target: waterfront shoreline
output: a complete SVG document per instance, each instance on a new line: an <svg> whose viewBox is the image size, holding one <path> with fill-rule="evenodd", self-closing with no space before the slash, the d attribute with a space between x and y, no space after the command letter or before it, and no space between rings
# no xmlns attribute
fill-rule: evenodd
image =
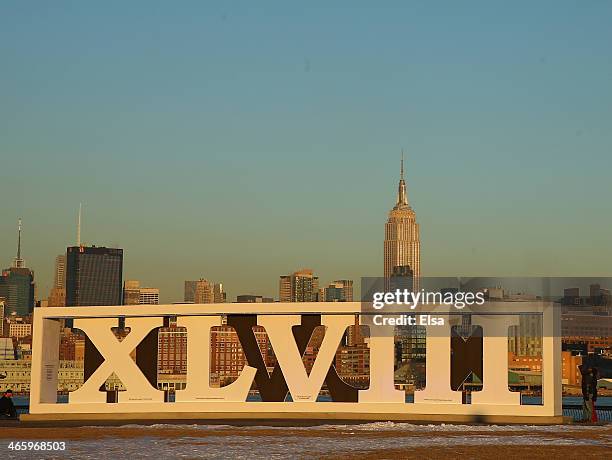
<svg viewBox="0 0 612 460"><path fill-rule="evenodd" d="M68 429L61 427L31 428L23 427L4 427L0 432L0 444L6 449L10 441L65 441L67 451L54 453L52 457L90 458L93 451L100 453L102 458L116 458L117 453L127 456L136 455L144 450L150 455L163 458L170 453L189 458L203 457L220 459L229 457L258 458L265 454L269 459L294 458L350 459L445 458L493 458L502 455L508 458L556 458L562 454L565 458L604 456L612 449L612 424L599 426L585 425L518 426L514 425L419 425L404 423L379 422L362 425L325 425L314 427L278 427L256 426L241 427L222 425L127 425L116 427L85 426ZM36 452L9 452L9 458L35 458Z"/></svg>
<svg viewBox="0 0 612 460"><path fill-rule="evenodd" d="M406 459L437 460L441 458L448 459L459 459L463 460L472 458L487 459L497 459L501 457L509 459L549 460L553 458L577 459L592 458L604 458L609 455L610 447L600 446L591 446L570 452L566 446L526 446L497 446L468 446L446 447L415 447L407 451L403 449L384 449L318 457L322 460L334 460L338 459L349 460L389 460Z"/></svg>
<svg viewBox="0 0 612 460"><path fill-rule="evenodd" d="M420 425L388 422L357 425L330 425L295 427L283 426L273 427L258 425L249 426L209 425L172 425L166 424L150 425L92 426L72 427L69 431L62 427L3 427L0 431L0 439L62 439L67 440L115 438L158 437L164 438L183 437L205 438L211 436L278 436L281 431L285 436L296 435L310 437L335 437L347 433L358 433L363 436L378 438L385 438L409 435L413 437L428 436L434 433L444 433L449 436L455 435L486 436L493 433L497 436L507 436L542 435L585 440L607 439L612 444L612 424L598 425L548 425L544 426L516 425L470 425L426 424ZM377 425L382 428L370 428Z"/></svg>

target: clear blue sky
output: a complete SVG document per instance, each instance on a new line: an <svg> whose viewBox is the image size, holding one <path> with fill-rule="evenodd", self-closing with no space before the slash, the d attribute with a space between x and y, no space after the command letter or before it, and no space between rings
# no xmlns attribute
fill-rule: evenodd
<svg viewBox="0 0 612 460"><path fill-rule="evenodd" d="M382 270L383 226L397 187L400 149L405 148L409 196L421 225L423 274L428 275L612 275L612 182L612 1L468 2L237 2L58 2L1 0L0 9L0 262L7 267L15 253L17 217L24 218L24 256L36 273L40 296L46 296L51 283L54 257L75 241L77 203L84 202L83 241L99 245L117 245L125 249L125 277L161 288L163 301L181 300L183 280L204 277L225 283L232 297L243 292L276 295L278 275L309 265L323 280L379 275Z"/></svg>

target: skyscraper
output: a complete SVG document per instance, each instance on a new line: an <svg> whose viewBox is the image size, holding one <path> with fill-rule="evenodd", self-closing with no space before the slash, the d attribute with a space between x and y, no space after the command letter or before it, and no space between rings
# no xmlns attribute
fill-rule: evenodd
<svg viewBox="0 0 612 460"><path fill-rule="evenodd" d="M412 271L414 279L413 285L415 290L419 290L420 268L420 248L419 225L416 221L416 213L409 204L406 186L404 178L404 163L402 154L400 178L396 203L390 212L385 227L384 254L384 275L386 288L389 289L389 281L395 267L409 266Z"/></svg>
<svg viewBox="0 0 612 460"><path fill-rule="evenodd" d="M292 290L291 275L284 275L280 277L279 284L279 302L292 302L292 295L291 297Z"/></svg>
<svg viewBox="0 0 612 460"><path fill-rule="evenodd" d="M195 281L185 281L184 301L187 302L199 304L216 303L221 303L225 302L225 297L226 295L223 289L222 283L218 283L216 284L206 279L202 278Z"/></svg>
<svg viewBox="0 0 612 460"><path fill-rule="evenodd" d="M226 301L226 292L224 291L223 284L221 283L215 283L213 289L214 304L215 303L225 303Z"/></svg>
<svg viewBox="0 0 612 460"><path fill-rule="evenodd" d="M213 287L213 283L205 279L200 279L196 285L195 293L194 302L199 304L204 303L213 303L214 299Z"/></svg>
<svg viewBox="0 0 612 460"><path fill-rule="evenodd" d="M7 326L5 326L5 302L4 298L0 298L0 337L4 337L5 335L5 328L7 328Z"/></svg>
<svg viewBox="0 0 612 460"><path fill-rule="evenodd" d="M65 289L65 278L66 255L57 255L55 262L54 285L55 288L60 288Z"/></svg>
<svg viewBox="0 0 612 460"><path fill-rule="evenodd" d="M194 302L198 304L207 303L213 303L214 299L213 288L213 283L205 279L199 279L196 285L195 293Z"/></svg>
<svg viewBox="0 0 612 460"><path fill-rule="evenodd" d="M184 283L184 302L191 303L195 303L195 295L197 283L197 281L193 281L187 280Z"/></svg>
<svg viewBox="0 0 612 460"><path fill-rule="evenodd" d="M11 267L2 271L0 278L0 297L5 299L6 316L12 313L22 316L25 316L33 311L34 305L34 294L35 290L34 279L34 272L26 268L24 259L21 256L21 242L22 222L19 218L18 225L18 233L17 256L13 259L13 263Z"/></svg>
<svg viewBox="0 0 612 460"><path fill-rule="evenodd" d="M290 275L281 276L279 282L279 298L280 302L317 302L319 294L319 280L317 276L314 276L312 269L303 269Z"/></svg>
<svg viewBox="0 0 612 460"><path fill-rule="evenodd" d="M91 246L81 246L67 247L66 266L66 306L122 305L122 283L123 249Z"/></svg>
<svg viewBox="0 0 612 460"><path fill-rule="evenodd" d="M65 284L66 255L58 255L55 260L54 279L54 284L50 292L48 302L48 306L57 307L65 306L66 297Z"/></svg>

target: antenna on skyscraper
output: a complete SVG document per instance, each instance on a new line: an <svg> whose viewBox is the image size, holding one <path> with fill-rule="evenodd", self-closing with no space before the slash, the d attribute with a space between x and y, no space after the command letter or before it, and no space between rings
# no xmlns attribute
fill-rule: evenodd
<svg viewBox="0 0 612 460"><path fill-rule="evenodd" d="M18 220L18 244L17 255L17 259L21 260L21 238L22 224L22 220L20 217Z"/></svg>
<svg viewBox="0 0 612 460"><path fill-rule="evenodd" d="M404 179L404 151L402 147L401 152L401 179Z"/></svg>
<svg viewBox="0 0 612 460"><path fill-rule="evenodd" d="M14 259L13 266L16 268L22 268L26 265L21 257L21 240L22 224L22 220L20 217L18 220L18 245L16 258Z"/></svg>
<svg viewBox="0 0 612 460"><path fill-rule="evenodd" d="M81 221L82 207L82 203L79 203L78 221L77 224L77 246L81 247Z"/></svg>

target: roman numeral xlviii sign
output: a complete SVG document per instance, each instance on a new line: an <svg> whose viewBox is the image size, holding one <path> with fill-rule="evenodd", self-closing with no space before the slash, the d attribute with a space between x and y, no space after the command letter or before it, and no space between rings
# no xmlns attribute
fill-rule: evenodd
<svg viewBox="0 0 612 460"><path fill-rule="evenodd" d="M559 314L553 306L544 302L498 304L495 316L475 307L471 312L471 327L478 335L464 337L456 332L462 320L440 306L435 310L438 315L448 315L444 325L434 324L425 326L425 387L416 389L413 402L406 402L405 393L395 383L395 349L393 335L382 333L372 326L365 344L369 349L369 385L359 390L340 377L335 366L337 351L346 339L347 330L362 312L361 303L160 305L142 306L132 309L124 307L70 307L35 309L30 407L31 417L52 414L75 418L111 417L146 418L148 413L155 418L293 418L380 419L401 419L410 416L502 416L561 417L561 395ZM542 316L543 404L522 407L519 393L510 391L508 385L508 328L518 324L519 315L529 312ZM170 401L164 391L156 387L157 330L167 324L169 316L176 318L176 325L187 332L187 364L184 386L176 390L174 400ZM57 403L60 320L74 318L74 327L87 336L87 348L83 386L69 393L67 403ZM211 382L211 338L218 327L233 328L246 362L235 380L224 386ZM469 405L463 397L461 385L470 374L482 381L481 391L474 391ZM112 374L126 387L116 398L108 398L103 385ZM274 365L266 364L255 330L267 333L270 351L275 356ZM312 336L320 335L317 354L307 367L303 358ZM124 317L125 331L121 338L115 333L120 317ZM319 396L323 388L329 391L329 397L323 401ZM248 396L255 390L259 393L255 401Z"/></svg>

